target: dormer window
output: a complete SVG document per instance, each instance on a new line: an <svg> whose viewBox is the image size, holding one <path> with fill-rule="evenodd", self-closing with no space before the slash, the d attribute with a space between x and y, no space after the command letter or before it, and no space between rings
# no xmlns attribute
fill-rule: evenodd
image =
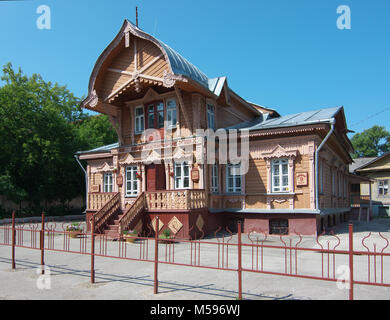
<svg viewBox="0 0 390 320"><path fill-rule="evenodd" d="M213 105L209 104L207 104L207 124L209 129L211 129L215 130L215 109Z"/></svg>

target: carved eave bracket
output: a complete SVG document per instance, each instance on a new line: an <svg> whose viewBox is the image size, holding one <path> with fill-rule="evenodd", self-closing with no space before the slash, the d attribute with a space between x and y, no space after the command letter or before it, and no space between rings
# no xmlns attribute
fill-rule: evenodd
<svg viewBox="0 0 390 320"><path fill-rule="evenodd" d="M95 108L98 104L99 102L99 98L96 92L96 90L93 90L92 92L85 101L83 105L85 107Z"/></svg>

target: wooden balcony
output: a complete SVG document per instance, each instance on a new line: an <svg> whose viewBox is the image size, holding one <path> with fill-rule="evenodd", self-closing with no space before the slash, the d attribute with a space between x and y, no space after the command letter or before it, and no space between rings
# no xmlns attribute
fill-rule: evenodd
<svg viewBox="0 0 390 320"><path fill-rule="evenodd" d="M165 191L146 192L146 208L150 211L158 211L181 210L188 210L199 209L207 207L206 195L205 190L181 190Z"/></svg>

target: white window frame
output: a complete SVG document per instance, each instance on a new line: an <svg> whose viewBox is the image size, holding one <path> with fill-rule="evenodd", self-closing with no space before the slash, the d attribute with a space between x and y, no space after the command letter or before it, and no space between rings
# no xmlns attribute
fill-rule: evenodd
<svg viewBox="0 0 390 320"><path fill-rule="evenodd" d="M182 161L180 162L175 162L174 167L174 182L175 190L190 189L190 166L188 162L186 161ZM177 169L180 168L180 175L177 175ZM186 176L185 171L186 166L188 169L188 173ZM188 179L188 185L184 184L186 179Z"/></svg>
<svg viewBox="0 0 390 320"><path fill-rule="evenodd" d="M227 164L226 167L226 193L231 194L237 194L237 193L241 194L243 189L242 182L243 182L242 175L236 174L230 174L234 171L237 171L234 173L240 172L241 170L241 164Z"/></svg>
<svg viewBox="0 0 390 320"><path fill-rule="evenodd" d="M109 172L105 172L103 176L103 192L106 193L112 193L113 191L113 173Z"/></svg>
<svg viewBox="0 0 390 320"><path fill-rule="evenodd" d="M211 192L214 193L218 193L219 191L219 168L217 164L213 164L211 167Z"/></svg>
<svg viewBox="0 0 390 320"><path fill-rule="evenodd" d="M176 99L172 98L173 99L168 99L166 102L166 115L167 129L171 129L176 128L177 124L177 106ZM169 106L170 102L174 102L174 106Z"/></svg>
<svg viewBox="0 0 390 320"><path fill-rule="evenodd" d="M145 122L144 107L143 106L139 106L135 108L134 113L134 130L135 134L142 134L144 131L145 126ZM137 110L142 110L142 114L138 115L137 114Z"/></svg>
<svg viewBox="0 0 390 320"><path fill-rule="evenodd" d="M215 130L215 109L214 105L208 103L206 107L208 109L206 110L207 116L207 125L209 129L211 129Z"/></svg>
<svg viewBox="0 0 390 320"><path fill-rule="evenodd" d="M381 180L378 180L378 196L383 197L389 197L389 180L385 179ZM381 194L381 190L382 188L382 192ZM386 191L386 195L385 193Z"/></svg>
<svg viewBox="0 0 390 320"><path fill-rule="evenodd" d="M125 168L126 186L125 197L134 197L138 196L138 186L139 182L137 177L136 175L138 171L138 170L137 166L128 166ZM136 186L134 188L134 182L136 182ZM129 182L131 187L129 189Z"/></svg>
<svg viewBox="0 0 390 320"><path fill-rule="evenodd" d="M277 159L272 159L271 164L271 189L272 193L287 193L291 191L290 188L290 182L291 176L290 178L289 159L287 158L279 158ZM277 187L275 184L275 179L274 178L278 177L279 179L279 184ZM283 168L284 164L287 168L287 173L283 173ZM287 184L283 184L283 178L287 176ZM276 176L275 172L275 169L273 169L277 167L279 172Z"/></svg>

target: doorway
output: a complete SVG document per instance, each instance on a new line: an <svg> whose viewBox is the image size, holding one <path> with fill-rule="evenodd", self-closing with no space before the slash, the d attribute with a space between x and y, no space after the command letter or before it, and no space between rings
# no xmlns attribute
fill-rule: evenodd
<svg viewBox="0 0 390 320"><path fill-rule="evenodd" d="M166 177L164 164L153 164L146 166L146 191L152 192L155 191L166 190Z"/></svg>

